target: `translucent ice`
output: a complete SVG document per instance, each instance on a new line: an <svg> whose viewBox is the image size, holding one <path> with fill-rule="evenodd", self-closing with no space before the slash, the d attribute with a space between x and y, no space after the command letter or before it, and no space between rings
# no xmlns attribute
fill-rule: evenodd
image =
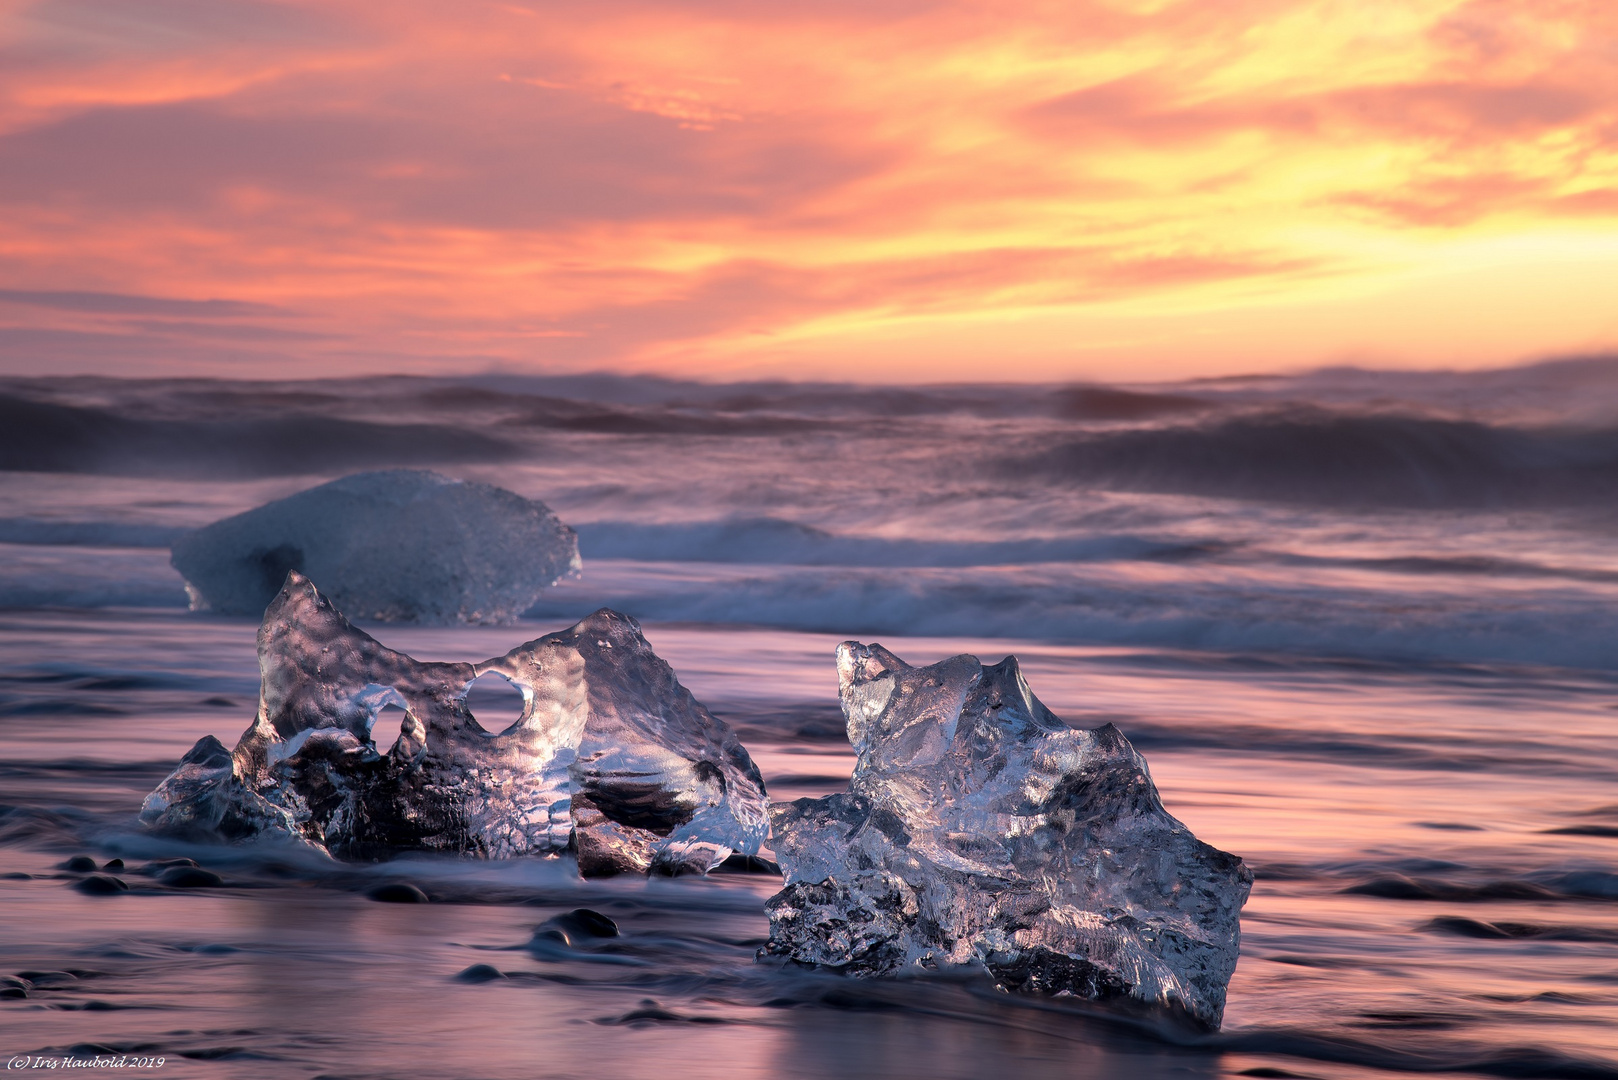
<svg viewBox="0 0 1618 1080"><path fill-rule="evenodd" d="M1253 878L1241 860L1201 842L1163 809L1145 762L1113 725L1082 731L1063 724L1032 695L1013 657L989 668L967 655L914 669L880 646L846 642L838 647L841 701L857 762L849 792L774 808L774 843L787 886L769 901L769 952L867 977L920 968L986 969L1004 989L1156 1002L1217 1028L1239 948L1239 916Z"/></svg>
<svg viewBox="0 0 1618 1080"><path fill-rule="evenodd" d="M259 713L232 753L211 736L201 740L142 806L141 820L153 829L237 838L269 834L297 838L340 857L367 858L409 848L492 857L557 854L572 847L586 876L626 871L706 872L734 852L755 855L768 833L767 800L759 772L732 732L695 700L651 649L634 620L604 608L577 624L479 664L422 662L387 648L352 626L305 577L293 571L265 615L258 641L262 683ZM526 703L519 719L500 734L485 733L466 706L467 689L478 675L495 672L518 687ZM379 711L391 703L406 710L397 743L379 748L371 735Z"/></svg>
<svg viewBox="0 0 1618 1080"><path fill-rule="evenodd" d="M453 480L425 470L392 470L351 475L219 521L183 536L173 545L171 562L186 580L194 609L258 616L275 596L290 569L319 580L338 607L362 619L432 623L505 622L532 605L543 589L580 568L576 535L543 504L486 484Z"/></svg>

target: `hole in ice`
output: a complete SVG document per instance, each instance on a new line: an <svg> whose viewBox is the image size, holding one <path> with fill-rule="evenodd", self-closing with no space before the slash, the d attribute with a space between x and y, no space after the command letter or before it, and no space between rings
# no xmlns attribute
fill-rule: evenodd
<svg viewBox="0 0 1618 1080"><path fill-rule="evenodd" d="M406 711L398 705L388 704L378 711L377 715L371 726L371 736L378 753L384 755L388 754L400 737L401 729L406 717Z"/></svg>
<svg viewBox="0 0 1618 1080"><path fill-rule="evenodd" d="M504 732L521 718L525 705L524 697L520 689L497 672L486 672L475 679L467 690L466 703L474 718L484 731L493 734Z"/></svg>

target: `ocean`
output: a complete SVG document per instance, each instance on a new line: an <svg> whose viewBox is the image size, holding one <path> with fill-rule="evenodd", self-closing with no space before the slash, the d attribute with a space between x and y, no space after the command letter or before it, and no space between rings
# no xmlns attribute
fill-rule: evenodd
<svg viewBox="0 0 1618 1080"><path fill-rule="evenodd" d="M1136 386L709 384L609 375L258 381L78 378L0 381L0 1054L10 1061L110 1056L179 1077L1236 1077L1618 1077L1618 465L1618 360L1588 359L1481 373L1329 371ZM418 660L482 660L608 606L634 616L686 686L738 730L778 801L842 790L853 763L836 704L835 644L877 640L915 665L968 651L991 663L1016 654L1036 695L1070 724L1115 723L1146 757L1169 812L1256 871L1223 1029L1215 1035L1092 1004L1003 994L968 978L866 982L755 961L777 879L763 873L581 882L566 861L479 862L417 856L353 866L286 849L188 844L144 835L133 820L142 799L203 734L233 745L257 707L256 622L191 611L167 546L187 530L348 473L400 465L489 482L543 501L579 532L583 573L552 588L514 626L362 626ZM544 920L581 906L607 914L623 931L608 947L558 952L532 936ZM122 861L128 894L85 896L72 858ZM193 859L224 884L183 890L157 880L173 859ZM415 884L432 904L378 904L366 894L393 880ZM491 696L472 705L491 731L515 720L516 702Z"/></svg>

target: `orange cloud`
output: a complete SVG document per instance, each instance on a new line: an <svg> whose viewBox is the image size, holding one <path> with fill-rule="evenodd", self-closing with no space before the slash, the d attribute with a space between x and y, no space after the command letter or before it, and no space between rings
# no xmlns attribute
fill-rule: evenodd
<svg viewBox="0 0 1618 1080"><path fill-rule="evenodd" d="M1230 0L1085 0L1017 5L940 2L510 4L359 0L12 0L0 7L0 369L223 372L605 367L676 372L923 378L1164 375L1375 356L1430 363L1498 363L1526 354L1618 344L1618 161L1618 9L1596 0ZM1585 281L1604 266L1611 292L1552 287L1515 309L1509 332L1427 326L1434 288L1491 297L1518 279Z"/></svg>

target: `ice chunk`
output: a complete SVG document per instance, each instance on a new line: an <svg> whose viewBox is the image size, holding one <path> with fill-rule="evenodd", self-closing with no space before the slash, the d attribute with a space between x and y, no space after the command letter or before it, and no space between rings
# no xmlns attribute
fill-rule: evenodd
<svg viewBox="0 0 1618 1080"><path fill-rule="evenodd" d="M654 654L634 620L605 608L573 626L480 664L419 662L356 630L306 578L293 571L265 615L258 639L262 682L259 713L232 753L211 737L204 738L145 802L140 817L152 829L224 836L282 835L306 842L339 857L371 858L406 848L492 857L556 854L573 847L582 873L709 871L734 852L755 856L768 833L767 800L760 773L733 733L681 686L671 668ZM489 671L505 677L523 693L521 718L499 734L485 733L465 704L471 681ZM391 703L407 712L396 744L381 753L370 735L378 712Z"/></svg>
<svg viewBox="0 0 1618 1080"><path fill-rule="evenodd" d="M290 569L320 581L335 604L355 617L369 620L432 623L475 623L509 621L533 604L543 589L580 568L576 535L543 504L487 484L454 480L423 470L394 470L351 475L216 522L183 536L172 547L171 563L184 576L194 609L258 616L276 594Z"/></svg>
<svg viewBox="0 0 1618 1080"><path fill-rule="evenodd" d="M880 646L846 642L837 648L842 705L857 761L849 792L774 808L775 847L787 885L767 903L771 926L767 952L868 977L919 968L985 969L1006 989L1103 998L1131 996L1170 1007L1217 1028L1239 949L1239 916L1253 878L1241 860L1201 842L1164 810L1144 760L1114 726L1077 730L1062 723L1032 695L1013 657L989 668L966 654L923 668L913 668Z"/></svg>

